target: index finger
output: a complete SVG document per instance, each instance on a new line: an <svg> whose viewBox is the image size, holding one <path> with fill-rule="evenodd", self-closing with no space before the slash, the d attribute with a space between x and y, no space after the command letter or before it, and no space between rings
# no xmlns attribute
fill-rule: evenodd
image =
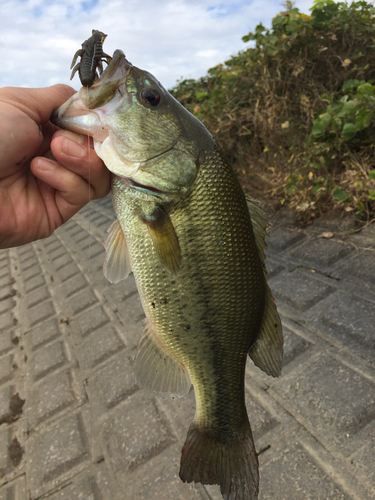
<svg viewBox="0 0 375 500"><path fill-rule="evenodd" d="M0 101L14 106L29 116L34 121L38 124L43 124L48 122L51 116L52 112L72 96L76 91L70 86L63 84L57 84L52 86L43 88L28 88L6 87L0 89Z"/></svg>

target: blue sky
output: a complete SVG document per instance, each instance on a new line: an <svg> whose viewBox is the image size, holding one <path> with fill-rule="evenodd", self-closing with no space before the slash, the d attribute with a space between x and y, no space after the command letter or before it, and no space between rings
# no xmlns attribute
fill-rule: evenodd
<svg viewBox="0 0 375 500"><path fill-rule="evenodd" d="M115 49L122 49L133 64L154 74L166 88L172 88L179 78L196 78L206 74L207 69L227 59L247 46L240 39L260 22L269 27L273 16L284 9L279 0L228 1L202 0L53 0L1 0L2 33L0 44L2 59L2 69L0 73L0 86L42 87L57 83L67 83L76 88L80 87L78 76L69 82L71 59L83 41L90 36L93 28L98 29L108 34L104 47L105 52L112 54ZM296 5L303 12L307 13L314 0L297 0Z"/></svg>

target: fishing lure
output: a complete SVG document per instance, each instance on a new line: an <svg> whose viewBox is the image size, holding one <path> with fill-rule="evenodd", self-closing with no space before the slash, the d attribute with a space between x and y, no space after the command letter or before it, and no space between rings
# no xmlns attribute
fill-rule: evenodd
<svg viewBox="0 0 375 500"><path fill-rule="evenodd" d="M73 68L70 79L71 81L77 71L78 71L81 82L83 86L91 87L96 79L103 73L103 61L107 62L108 65L113 58L103 52L103 44L107 35L97 30L92 30L92 36L82 43L82 48L76 52L73 58L70 69ZM75 65L78 57L82 59Z"/></svg>

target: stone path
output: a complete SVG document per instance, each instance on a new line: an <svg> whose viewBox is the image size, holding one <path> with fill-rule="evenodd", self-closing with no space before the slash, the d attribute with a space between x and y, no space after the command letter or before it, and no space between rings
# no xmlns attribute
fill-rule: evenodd
<svg viewBox="0 0 375 500"><path fill-rule="evenodd" d="M186 485L178 479L180 453L194 410L194 393L180 400L163 400L135 387L132 376L132 364L144 316L132 277L116 285L110 285L102 275L104 233L114 218L110 198L92 203L48 239L0 252L0 500L222 500L217 486ZM269 378L249 361L246 386L248 410L261 466L260 500L374 500L375 493L375 223L357 234L350 234L350 222L321 220L304 230L297 229L290 219L278 217L272 230L267 261L271 285L283 320L285 336L285 365L280 379ZM319 238L323 232L334 232L332 239Z"/></svg>

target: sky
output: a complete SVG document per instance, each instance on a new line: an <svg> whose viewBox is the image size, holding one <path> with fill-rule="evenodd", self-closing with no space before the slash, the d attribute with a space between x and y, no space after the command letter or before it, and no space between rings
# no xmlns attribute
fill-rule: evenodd
<svg viewBox="0 0 375 500"><path fill-rule="evenodd" d="M74 54L91 34L93 28L108 34L103 50L110 55L117 49L121 49L132 64L153 74L169 90L182 78L198 78L205 75L209 69L250 46L242 41L242 37L250 32L261 22L267 27L271 26L272 18L283 9L281 0L234 0L228 1L210 0L7 0L0 0L0 8L3 34L0 40L0 52L2 56L0 76L0 86L44 87L57 83L66 83L78 89L81 85L77 74L70 83L70 65ZM296 5L301 11L308 14L314 0L296 0Z"/></svg>

